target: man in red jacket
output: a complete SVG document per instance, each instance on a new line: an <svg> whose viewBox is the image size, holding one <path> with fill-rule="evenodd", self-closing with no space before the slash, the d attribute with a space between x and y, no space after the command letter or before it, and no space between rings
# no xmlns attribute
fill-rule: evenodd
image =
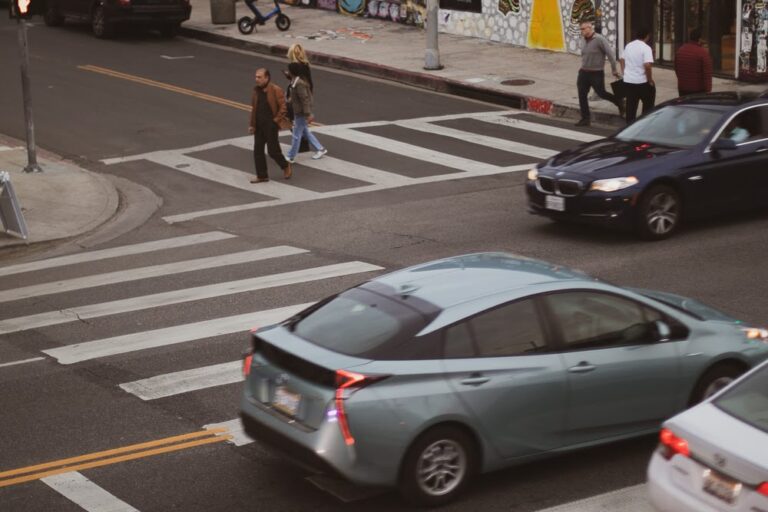
<svg viewBox="0 0 768 512"><path fill-rule="evenodd" d="M690 33L689 41L681 46L676 52L674 65L678 81L678 90L680 96L698 93L711 92L712 84L712 72L713 68L712 61L708 51L701 44L701 29L693 29Z"/></svg>

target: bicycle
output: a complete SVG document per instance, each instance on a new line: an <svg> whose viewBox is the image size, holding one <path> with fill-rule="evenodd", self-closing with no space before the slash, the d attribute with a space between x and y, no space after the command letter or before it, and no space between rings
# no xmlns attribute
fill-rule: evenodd
<svg viewBox="0 0 768 512"><path fill-rule="evenodd" d="M276 7L264 16L255 5L256 0L245 0L246 4L253 13L255 17L244 16L239 19L237 23L239 32L245 35L252 33L256 25L264 25L271 17L276 16L276 26L281 31L285 31L289 29L291 24L290 18L281 11L278 0L273 0Z"/></svg>

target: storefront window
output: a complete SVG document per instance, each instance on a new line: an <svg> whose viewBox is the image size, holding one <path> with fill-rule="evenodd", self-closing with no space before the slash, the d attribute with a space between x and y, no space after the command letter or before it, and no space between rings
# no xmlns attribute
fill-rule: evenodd
<svg viewBox="0 0 768 512"><path fill-rule="evenodd" d="M712 58L714 71L721 74L733 75L735 70L736 44L736 0L686 0L685 16L686 36L692 29L697 28L701 30L703 43L708 50Z"/></svg>

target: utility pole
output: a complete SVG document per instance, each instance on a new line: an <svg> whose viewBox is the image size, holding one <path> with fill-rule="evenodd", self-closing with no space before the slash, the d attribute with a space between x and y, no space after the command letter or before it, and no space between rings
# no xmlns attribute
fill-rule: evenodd
<svg viewBox="0 0 768 512"><path fill-rule="evenodd" d="M440 59L438 45L438 12L439 4L438 0L427 0L426 5L427 9L426 26L426 42L425 61L424 70L439 70L444 67L440 64Z"/></svg>
<svg viewBox="0 0 768 512"><path fill-rule="evenodd" d="M24 172L42 172L42 168L38 165L36 155L36 150L30 88L29 71L29 57L26 18L31 15L30 6L32 0L11 0L11 13L12 17L16 17L18 25L18 37L21 67L21 71L23 103L26 126L26 138L28 161L27 165L24 169Z"/></svg>

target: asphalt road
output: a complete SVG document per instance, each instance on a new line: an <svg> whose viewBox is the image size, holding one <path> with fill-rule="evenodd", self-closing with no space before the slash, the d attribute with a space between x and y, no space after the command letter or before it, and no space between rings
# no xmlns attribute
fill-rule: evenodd
<svg viewBox="0 0 768 512"><path fill-rule="evenodd" d="M497 107L315 68L317 118L329 131L317 130L333 158L416 178L413 185L326 197L298 195L355 188L350 178L298 164L285 197L291 200L274 206L238 208L270 200L271 195L215 182L210 164L252 173L250 154L234 140L247 135L247 113L237 105L249 103L254 68L265 65L277 76L284 62L180 40L167 41L154 34L133 33L111 41L96 41L84 27L47 28L38 24L30 29L33 96L38 145L95 171L113 174L144 185L163 198L163 207L147 224L94 249L126 246L202 233L223 232L234 236L216 241L11 275L0 280L0 323L24 316L353 261L394 269L437 257L496 249L576 267L611 282L691 295L750 323L768 324L763 281L768 269L763 253L768 239L768 215L751 214L691 225L668 242L642 243L630 235L552 223L526 214L523 191L524 171L459 177L456 161L428 161L391 141L499 167L536 163L537 159L393 124L397 121L442 116L438 126L521 142L556 152L578 141L551 134L551 128L573 129L570 125L525 114L516 117L539 127L526 130L483 121ZM28 364L0 368L0 472L199 431L203 426L236 418L240 385L228 384L147 401L127 392L119 384L238 359L246 341L242 333L213 334L166 346L102 356L71 363L46 353L81 343L110 340L127 347L135 334L162 340L173 328L223 318L318 300L374 274L361 273L47 325L0 334L0 355L5 360L46 357ZM305 480L307 473L251 444L212 443L81 470L86 477L138 510L392 510L403 505L392 492L345 503ZM444 510L467 509L533 511L640 483L655 439L647 438L585 451L483 476L460 501ZM0 19L0 132L23 139L15 24ZM36 480L0 488L1 510L83 510L47 485ZM275 246L292 246L308 252L216 266L229 255ZM382 122L356 131L389 140L377 148L329 129L340 124ZM48 288L48 283L104 277L64 292ZM232 206L232 213L210 213L171 224L168 217ZM184 270L185 261L213 260L207 268ZM143 154L170 155L180 164L169 166ZM167 264L165 268L137 280L130 273ZM445 172L457 172L455 180L425 180ZM21 289L38 285L47 291L14 296ZM101 160L142 154L141 158L105 164Z"/></svg>

